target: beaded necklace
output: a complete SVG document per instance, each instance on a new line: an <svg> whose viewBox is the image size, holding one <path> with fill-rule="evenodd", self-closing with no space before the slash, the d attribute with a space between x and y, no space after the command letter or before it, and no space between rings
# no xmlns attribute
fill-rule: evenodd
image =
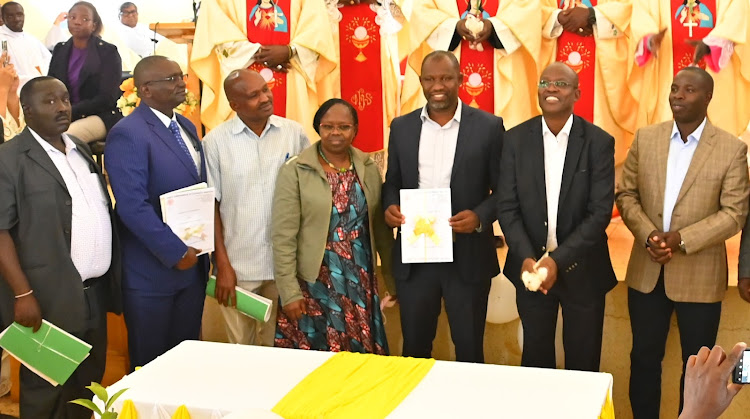
<svg viewBox="0 0 750 419"><path fill-rule="evenodd" d="M353 169L353 164L352 153L350 149L349 151L350 161L350 165L348 168L344 167L345 168L339 168L333 165L326 157L322 151L322 149L319 142L317 147L318 151L319 154L326 163L334 170L339 173L343 173L347 171L349 171Z"/></svg>

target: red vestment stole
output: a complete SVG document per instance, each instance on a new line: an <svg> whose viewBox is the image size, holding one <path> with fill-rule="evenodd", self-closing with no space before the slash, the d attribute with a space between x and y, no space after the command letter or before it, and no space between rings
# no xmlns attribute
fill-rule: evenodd
<svg viewBox="0 0 750 419"><path fill-rule="evenodd" d="M594 36L582 36L564 30L557 42L557 51L556 60L564 63L571 67L579 75L579 88L581 92L580 98L576 103L574 107L574 113L579 116L593 123L594 105L595 62L596 42ZM588 7L588 4L584 5L578 0L572 6L581 6ZM597 0L590 0L590 6L593 7L597 5ZM563 2L559 1L561 10L563 7Z"/></svg>
<svg viewBox="0 0 750 419"><path fill-rule="evenodd" d="M279 45L287 46L290 42L290 0L273 0L264 5L264 0L247 0L247 33L248 41L261 44L262 46ZM262 62L254 62L249 68L258 72L263 76L273 94L274 100L274 114L282 117L286 116L287 90L286 92L287 73L276 71L266 67Z"/></svg>
<svg viewBox="0 0 750 419"><path fill-rule="evenodd" d="M341 97L352 104L358 110L359 132L352 145L365 152L374 152L383 150L384 142L384 107L381 62L381 40L375 12L368 3L339 8L343 18L339 23L340 67L341 81Z"/></svg>
<svg viewBox="0 0 750 419"><path fill-rule="evenodd" d="M692 63L695 48L685 42L687 40L702 40L713 29L718 18L716 14L716 0L698 0L694 3L688 0L671 0L671 27L673 55L673 69L675 74ZM705 69L705 60L700 61L699 66Z"/></svg>
<svg viewBox="0 0 750 419"><path fill-rule="evenodd" d="M487 40L482 43L483 51L472 50L468 41L462 40L460 44L461 48L460 57L460 66L464 79L459 92L460 99L471 106L494 114L494 68L495 64L494 55L494 48ZM491 17L496 16L499 5L499 0L481 0L481 9ZM465 18L470 7L468 0L456 0L461 19Z"/></svg>

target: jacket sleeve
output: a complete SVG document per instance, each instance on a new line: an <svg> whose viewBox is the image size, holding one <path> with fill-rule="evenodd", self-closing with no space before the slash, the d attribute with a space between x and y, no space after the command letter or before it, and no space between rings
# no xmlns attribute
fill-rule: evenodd
<svg viewBox="0 0 750 419"><path fill-rule="evenodd" d="M376 249L381 261L381 272L388 292L393 295L396 295L395 279L392 274L392 248L394 244L394 239L393 230L386 225L385 221L384 212L381 202L377 202L372 206L373 216L372 215L373 222L372 231L375 241ZM370 178L377 182L379 186L382 186L382 178L377 166L373 165L374 174Z"/></svg>
<svg viewBox="0 0 750 419"><path fill-rule="evenodd" d="M489 229L497 218L497 205L498 197L497 193L500 175L503 141L505 129L501 118L494 118L496 122L493 127L491 135L491 141L489 161L490 185L492 191L491 195L481 202L473 211L478 215L483 229Z"/></svg>
<svg viewBox="0 0 750 419"><path fill-rule="evenodd" d="M113 129L108 135L105 148L106 159L105 163L116 202L116 212L120 220L129 231L138 238L139 242L158 258L165 267L174 267L182 258L187 250L187 246L183 242L159 216L150 202L149 187L149 159L148 152L144 144L138 144L136 133L129 132L125 129Z"/></svg>
<svg viewBox="0 0 750 419"><path fill-rule="evenodd" d="M297 281L297 259L298 235L301 223L301 203L299 181L295 162L296 158L292 158L281 167L276 183L272 207L272 242L274 262L274 276L281 300L282 307L292 302L302 299L303 296Z"/></svg>
<svg viewBox="0 0 750 419"><path fill-rule="evenodd" d="M641 204L640 194L638 182L639 164L639 143L641 131L637 131L623 167L621 176L616 195L616 204L623 221L634 236L637 243L641 243L645 244L650 233L655 230L659 230L646 214Z"/></svg>
<svg viewBox="0 0 750 419"><path fill-rule="evenodd" d="M536 257L531 241L526 232L522 216L518 193L518 180L515 167L518 142L517 137L509 137L504 147L501 163L497 195L497 207L499 223L509 247L523 260Z"/></svg>
<svg viewBox="0 0 750 419"><path fill-rule="evenodd" d="M388 146L388 162L385 180L382 190L382 205L383 211L387 210L391 205L400 205L400 190L402 187L401 169L399 163L398 141L393 133L398 131L398 127L401 121L395 119L390 131Z"/></svg>

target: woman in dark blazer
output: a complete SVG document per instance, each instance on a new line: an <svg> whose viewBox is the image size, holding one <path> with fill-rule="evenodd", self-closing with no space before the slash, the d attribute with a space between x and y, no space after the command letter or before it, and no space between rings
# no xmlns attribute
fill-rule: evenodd
<svg viewBox="0 0 750 419"><path fill-rule="evenodd" d="M122 73L121 59L115 46L102 40L99 36L103 28L101 18L93 5L85 1L80 1L75 3L68 13L68 27L72 37L67 41L59 43L54 48L50 65L49 75L62 81L70 92L73 122L67 132L86 142L104 140L108 130L123 117L115 103L122 94L119 87Z"/></svg>

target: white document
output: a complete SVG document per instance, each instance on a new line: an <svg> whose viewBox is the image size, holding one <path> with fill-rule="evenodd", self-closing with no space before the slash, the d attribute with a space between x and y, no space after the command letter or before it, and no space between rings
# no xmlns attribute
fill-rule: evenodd
<svg viewBox="0 0 750 419"><path fill-rule="evenodd" d="M449 188L442 188L438 189L401 189L400 194L400 204L401 212L405 218L405 224L401 227L402 263L428 263L453 262L453 235L449 220L452 215L451 200L451 192Z"/></svg>
<svg viewBox="0 0 750 419"><path fill-rule="evenodd" d="M160 196L160 200L163 220L186 245L201 250L201 255L214 251L214 229L215 191L213 187L209 188L205 182L170 192Z"/></svg>

